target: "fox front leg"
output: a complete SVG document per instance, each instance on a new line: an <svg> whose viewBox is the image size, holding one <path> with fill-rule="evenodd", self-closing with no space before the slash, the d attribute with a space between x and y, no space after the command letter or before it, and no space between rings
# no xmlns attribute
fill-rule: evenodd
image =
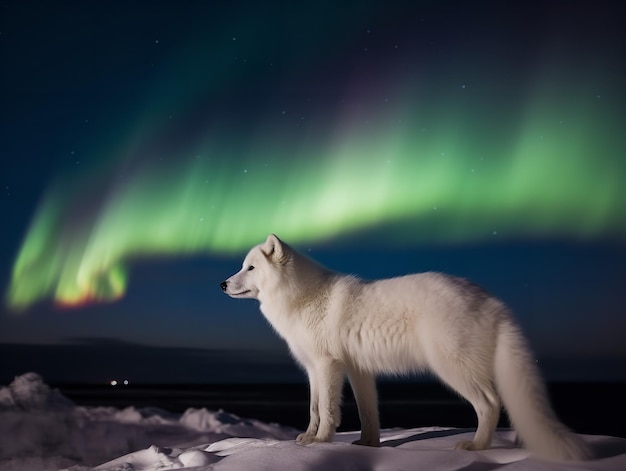
<svg viewBox="0 0 626 471"><path fill-rule="evenodd" d="M375 378L373 374L362 372L351 368L348 372L348 376L357 404L361 426L361 438L352 444L377 447L380 446L380 436L377 397Z"/></svg>
<svg viewBox="0 0 626 471"><path fill-rule="evenodd" d="M296 442L304 445L316 442L332 442L336 429L340 422L340 406L343 381L345 372L343 367L335 362L330 361L316 367L313 375L309 374L309 379L315 379L311 384L311 418L307 431L297 437Z"/></svg>
<svg viewBox="0 0 626 471"><path fill-rule="evenodd" d="M316 435L318 430L320 420L319 411L319 396L318 383L315 372L312 368L307 369L310 392L310 418L308 426L305 432L298 435L295 441L300 444L304 444L311 443Z"/></svg>

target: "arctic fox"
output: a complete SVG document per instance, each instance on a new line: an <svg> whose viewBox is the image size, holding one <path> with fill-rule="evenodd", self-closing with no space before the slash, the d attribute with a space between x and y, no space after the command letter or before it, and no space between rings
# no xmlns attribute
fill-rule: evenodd
<svg viewBox="0 0 626 471"><path fill-rule="evenodd" d="M478 450L489 448L498 421L502 402L522 440L537 456L553 460L579 460L589 456L584 443L557 419L550 406L542 380L525 340L505 305L471 282L461 278L431 272L375 281L365 281L327 269L299 253L271 233L264 243L252 248L246 257L240 271L221 283L222 291L234 298L252 298L260 301L260 310L280 336L286 341L294 357L307 371L310 387L310 422L305 432L295 439L301 444L331 441L340 420L340 404L343 381L347 374L357 403L362 434L356 444L380 446L380 438L375 377L379 373L402 374L429 370L471 403L478 417L478 425L473 441L465 440L457 444L457 449Z"/></svg>

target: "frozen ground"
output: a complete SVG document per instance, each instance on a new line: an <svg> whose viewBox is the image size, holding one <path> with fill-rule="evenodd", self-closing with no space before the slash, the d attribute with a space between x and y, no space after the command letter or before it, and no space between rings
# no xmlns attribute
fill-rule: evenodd
<svg viewBox="0 0 626 471"><path fill-rule="evenodd" d="M388 429L383 431L381 448L367 448L349 444L358 437L358 432L339 433L333 443L303 447L295 444L294 439L298 431L291 428L236 416L220 410L189 409L181 415L153 408L80 407L47 386L37 374L29 373L15 379L9 386L0 388L0 471L46 471L51 470L92 471L151 471L175 469L214 470L287 470L365 470L435 469L443 471L541 470L626 470L626 439L612 437L588 435L584 437L595 453L595 460L577 464L549 463L535 459L527 451L516 446L514 432L502 429L497 432L492 449L480 452L456 451L452 449L458 440L471 437L473 430L435 427L408 429Z"/></svg>

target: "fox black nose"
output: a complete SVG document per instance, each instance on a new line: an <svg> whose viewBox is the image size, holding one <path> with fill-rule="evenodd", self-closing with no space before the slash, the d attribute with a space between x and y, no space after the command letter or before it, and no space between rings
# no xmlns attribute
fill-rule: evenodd
<svg viewBox="0 0 626 471"><path fill-rule="evenodd" d="M223 291L226 291L227 289L227 281L224 281L220 283L220 286Z"/></svg>

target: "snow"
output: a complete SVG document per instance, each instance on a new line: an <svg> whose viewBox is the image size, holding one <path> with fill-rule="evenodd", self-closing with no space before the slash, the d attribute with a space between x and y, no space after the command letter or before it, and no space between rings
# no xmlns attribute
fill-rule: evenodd
<svg viewBox="0 0 626 471"><path fill-rule="evenodd" d="M515 444L515 432L504 429L497 430L492 449L478 452L454 450L454 445L458 440L471 438L474 430L437 427L383 430L381 448L369 448L349 444L360 435L357 431L337 434L334 442L304 446L297 445L294 440L299 431L292 428L239 417L222 410L189 409L181 415L154 408L80 407L46 385L40 376L32 372L16 378L9 386L0 388L0 471L151 471L177 469L236 471L245 470L366 470L434 469L445 471L467 471L500 470L515 471L590 470L609 471L626 470L626 438L586 435L582 437L594 451L595 459L581 463L552 463L539 460Z"/></svg>

